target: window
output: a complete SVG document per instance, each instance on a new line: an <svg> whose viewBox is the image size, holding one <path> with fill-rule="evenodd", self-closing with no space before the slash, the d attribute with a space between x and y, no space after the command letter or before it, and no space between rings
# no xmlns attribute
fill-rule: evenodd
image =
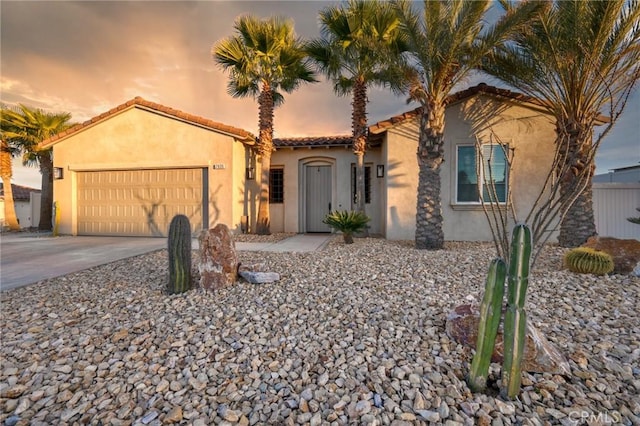
<svg viewBox="0 0 640 426"><path fill-rule="evenodd" d="M364 175L365 183L365 203L370 205L371 201L371 166L365 166L365 177ZM356 166L352 163L351 174L351 179L352 199L354 204L357 204L356 195Z"/></svg>
<svg viewBox="0 0 640 426"><path fill-rule="evenodd" d="M457 195L456 202L461 203L480 203L479 188L483 190L483 197L486 202L492 201L492 188L494 186L498 202L502 203L506 202L507 190L507 178L508 168L504 149L499 144L484 144L479 153L475 146L457 146ZM482 157L482 168L478 171L477 163Z"/></svg>
<svg viewBox="0 0 640 426"><path fill-rule="evenodd" d="M284 172L282 168L271 168L269 176L269 202L273 204L279 204L283 203L284 199Z"/></svg>

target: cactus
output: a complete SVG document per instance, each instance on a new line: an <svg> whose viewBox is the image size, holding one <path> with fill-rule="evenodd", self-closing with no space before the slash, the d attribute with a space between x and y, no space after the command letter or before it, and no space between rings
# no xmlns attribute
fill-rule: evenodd
<svg viewBox="0 0 640 426"><path fill-rule="evenodd" d="M501 318L506 274L506 265L502 258L496 258L491 262L487 277L484 296L480 308L480 315L476 347L476 351L471 364L471 369L467 381L470 389L474 392L481 392L486 388L486 384L490 363Z"/></svg>
<svg viewBox="0 0 640 426"><path fill-rule="evenodd" d="M514 399L519 393L521 381L521 366L526 336L526 313L524 309L525 298L528 285L529 269L532 247L531 231L528 226L521 224L515 227L513 231L508 277L507 306L504 323L504 358L502 375L503 385L502 393L505 398Z"/></svg>
<svg viewBox="0 0 640 426"><path fill-rule="evenodd" d="M566 253L564 260L565 264L569 270L578 273L585 273L599 275L603 275L612 272L614 269L614 263L611 255L605 252L586 247L578 247Z"/></svg>
<svg viewBox="0 0 640 426"><path fill-rule="evenodd" d="M192 286L191 269L191 246L192 242L191 227L188 217L180 214L173 217L169 227L168 244L169 268L169 275L168 292L171 294L181 293L190 290Z"/></svg>

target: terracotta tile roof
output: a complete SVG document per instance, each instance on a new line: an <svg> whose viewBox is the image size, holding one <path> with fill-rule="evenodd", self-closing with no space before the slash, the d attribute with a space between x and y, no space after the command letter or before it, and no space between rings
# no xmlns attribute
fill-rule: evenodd
<svg viewBox="0 0 640 426"><path fill-rule="evenodd" d="M30 201L30 193L33 192L40 193L41 190L14 184L11 184L14 201ZM2 182L0 182L0 198L4 199L4 186Z"/></svg>
<svg viewBox="0 0 640 426"><path fill-rule="evenodd" d="M352 135L347 136L343 135L341 136L331 136L309 137L283 138L274 138L273 141L275 148L281 148L288 147L292 148L301 147L318 147L341 146L352 146Z"/></svg>
<svg viewBox="0 0 640 426"><path fill-rule="evenodd" d="M477 85L450 95L446 100L446 105L451 105L459 102L478 94L487 94L520 102L533 104L543 108L543 102L538 99L517 92L488 85L483 82ZM422 110L422 106L415 109L392 117L388 119L380 121L369 126L369 132L375 134L383 132L387 129L408 120L418 117Z"/></svg>
<svg viewBox="0 0 640 426"><path fill-rule="evenodd" d="M136 97L132 99L82 123L76 125L42 142L41 147L46 148L82 130L92 126L124 110L137 107L159 112L183 121L228 134L246 143L253 143L256 136L245 130L217 122L146 100L140 97Z"/></svg>

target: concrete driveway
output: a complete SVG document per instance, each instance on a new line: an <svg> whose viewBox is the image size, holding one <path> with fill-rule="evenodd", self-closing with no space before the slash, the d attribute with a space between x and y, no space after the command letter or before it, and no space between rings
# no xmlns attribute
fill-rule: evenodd
<svg viewBox="0 0 640 426"><path fill-rule="evenodd" d="M77 236L52 237L40 234L19 233L0 235L0 291L10 290L46 279L65 275L126 258L165 248L167 243L167 238ZM278 242L252 243L236 242L236 249L240 251L303 252L321 250L333 236L332 234L299 234ZM198 240L194 239L191 246L195 251L198 247Z"/></svg>
<svg viewBox="0 0 640 426"><path fill-rule="evenodd" d="M46 279L64 275L118 260L142 254L166 247L166 238L110 237L92 237L88 236L74 237L69 236L57 237L43 236L35 234L5 234L0 237L0 290L4 291L30 284Z"/></svg>

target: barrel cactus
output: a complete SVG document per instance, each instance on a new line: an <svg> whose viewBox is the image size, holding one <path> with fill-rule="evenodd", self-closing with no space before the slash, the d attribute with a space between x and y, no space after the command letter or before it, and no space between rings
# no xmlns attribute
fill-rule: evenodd
<svg viewBox="0 0 640 426"><path fill-rule="evenodd" d="M602 275L610 273L614 270L614 262L612 258L608 253L590 248L586 247L578 247L566 253L564 260L565 264L569 270L578 273L582 273L598 275Z"/></svg>
<svg viewBox="0 0 640 426"><path fill-rule="evenodd" d="M171 294L182 293L190 290L192 286L191 267L192 238L191 233L191 225L188 218L184 215L179 214L174 217L171 222L169 227L168 244L169 268L169 275L168 292Z"/></svg>

